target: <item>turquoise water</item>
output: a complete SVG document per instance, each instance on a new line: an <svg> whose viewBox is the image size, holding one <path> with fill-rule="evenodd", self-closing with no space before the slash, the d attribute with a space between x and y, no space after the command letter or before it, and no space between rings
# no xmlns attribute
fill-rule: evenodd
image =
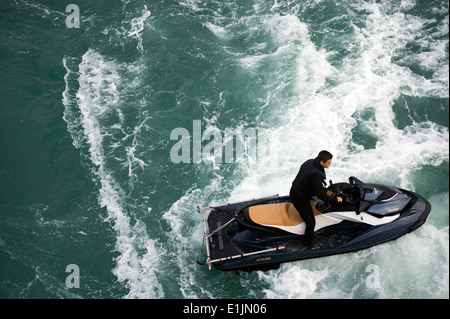
<svg viewBox="0 0 450 319"><path fill-rule="evenodd" d="M0 298L449 298L449 9L447 1L327 1L217 1L195 0L173 1L37 1L7 0L0 3L0 214ZM365 181L378 182L414 190L430 200L433 209L425 225L400 239L356 253L285 264L277 270L236 275L198 266L195 259L203 259L201 218L194 207L274 194L287 194L300 164L323 149L329 150L336 156L326 175L334 181L344 181L352 174ZM170 153L181 138L170 134L177 129L187 133L187 163L178 163ZM236 149L225 155L226 130L233 130L248 152L241 154ZM77 4L80 14L80 28L67 28L66 5ZM79 269L78 286L66 286L67 266L74 263ZM245 134L258 132L257 157L250 151L255 140ZM195 123L199 123L203 140L195 144ZM377 285L367 284L374 266L377 270Z"/></svg>

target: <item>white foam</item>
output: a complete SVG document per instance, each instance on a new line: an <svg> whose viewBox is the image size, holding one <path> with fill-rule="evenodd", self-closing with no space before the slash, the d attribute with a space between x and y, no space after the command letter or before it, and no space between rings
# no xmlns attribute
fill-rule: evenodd
<svg viewBox="0 0 450 319"><path fill-rule="evenodd" d="M449 146L448 129L435 123L415 123L401 130L396 127L392 105L401 94L422 96L431 95L446 89L445 83L438 81L434 82L414 74L406 67L402 67L392 62L393 55L409 41L414 39L425 23L416 18L400 13L386 14L375 4L361 4L362 8L369 11L366 28L362 29L355 26L355 40L360 46L356 52L348 57L341 69L337 70L326 61L327 54L318 50L310 43L302 25L293 18L288 19L293 28L298 28L299 32L287 31L281 33L280 40L285 41L290 37L302 40L302 49L297 49L297 98L283 101L286 115L282 117L281 123L286 123L277 128L280 139L278 157L284 159L288 166L283 165L282 172L273 171L275 183L291 170L289 178L293 178L300 163L307 158L312 157L321 149L328 149L336 156L335 163L329 172L345 180L350 175L359 172L368 178L379 178L380 174L390 177L394 173L400 177L401 187L414 187L409 180L410 174L424 165L438 165L448 160ZM352 130L356 125L359 114L363 114L367 109L374 112L373 120L364 122L365 127L378 140L375 149L365 149L352 141ZM327 87L326 82L327 77L340 84L333 87ZM239 192L248 187L240 187ZM253 183L255 174L250 177ZM266 180L267 175L260 178ZM271 181L267 185L275 185ZM287 26L282 27L289 30Z"/></svg>
<svg viewBox="0 0 450 319"><path fill-rule="evenodd" d="M394 10L390 13L388 4L358 1L358 10L366 10L368 14L363 27L354 25L354 50L337 70L327 62L327 53L317 49L309 41L307 28L293 17L282 18L285 22L274 20L270 25L275 31L279 25L283 29L278 39L282 46L297 41L302 45L289 47L298 57L295 61L296 97L277 101L284 114L275 129L280 137L278 146L280 166L273 170L256 166L249 166L246 176L230 195L233 200L274 193L287 194L300 164L308 158L314 157L322 149L327 149L335 155L333 164L326 174L335 181L345 181L351 174L368 181L381 181L414 190L413 173L425 165L438 166L449 161L449 133L447 128L430 121L421 123L414 122L403 129L397 128L392 107L401 94L415 96L448 97L448 82L441 79L441 73L430 80L413 73L409 68L393 63L393 57L410 41L416 40L422 32L425 22L416 17ZM417 296L421 294L403 292L393 286L404 287L411 284L426 296L442 296L430 291L435 288L448 296L448 269L445 276L447 286L434 274L424 274L417 281L413 278L421 272L426 273L425 253L438 247L444 257L429 257L436 262L436 269L442 275L442 268L448 266L448 232L428 225L418 232L388 246L404 250L409 255L407 259L397 258L398 268L391 270L398 278L382 285L382 290L365 292L365 264L357 263L360 267L360 278L349 287L335 281L331 284L325 277L346 276L349 272L345 269L336 270L345 274L338 274L333 270L318 270L309 263L295 263L284 266L278 271L259 275L260 279L267 281L271 288L265 291L268 298L282 296L287 298L330 297L325 291L317 288L318 282L331 289L334 296L349 298L356 296L382 297ZM358 120L363 122L366 128L377 140L375 148L368 148L354 143L352 136ZM442 62L432 63L445 57L440 46L428 54L416 57L427 67L436 68L441 72ZM375 248L356 256L369 256L384 270L393 259L382 256L388 248ZM257 72L262 56L242 58L253 72ZM416 252L422 264L401 270L400 265L407 260L414 264ZM339 256L348 263L355 262L355 257ZM269 61L276 58L275 53L263 56ZM373 114L369 120L362 118L368 110ZM329 86L326 79L332 79L337 85ZM415 4L404 2L403 9ZM422 244L427 248L415 249ZM418 288L427 285L434 288Z"/></svg>
<svg viewBox="0 0 450 319"><path fill-rule="evenodd" d="M131 26L129 31L128 32L127 36L128 36L137 40L138 42L137 48L142 54L143 50L143 41L142 34L145 26L145 22L147 18L151 15L151 12L148 10L146 5L144 5L144 9L142 11L142 16L135 18L134 17L131 21Z"/></svg>
<svg viewBox="0 0 450 319"><path fill-rule="evenodd" d="M266 298L273 299L304 299L312 296L316 292L318 283L328 276L328 270L324 269L319 271L314 271L305 269L295 263L294 265L284 265L277 271L270 273L258 272L259 279L270 283L270 289L265 289Z"/></svg>
<svg viewBox="0 0 450 319"><path fill-rule="evenodd" d="M127 43L131 41L137 41L136 49L138 50L140 54L144 54L144 40L143 36L146 29L154 29L148 20L151 15L151 13L145 4L143 8L140 12L136 13L141 15L133 18L129 21L126 19L121 22L120 26L116 25L111 25L105 28L102 32L105 35L110 35L109 39L109 43L112 45L123 46Z"/></svg>
<svg viewBox="0 0 450 319"><path fill-rule="evenodd" d="M399 12L392 14L384 14L377 4L369 4L363 7L371 12L367 20L367 27L362 30L355 27L355 34L362 47L355 58L348 59L348 63L343 69L344 77L354 73L354 80L346 81L333 89L332 93L336 95L337 101L343 109L348 108L360 115L367 108L374 112L373 121L365 121L365 126L378 140L375 149L364 150L356 154L352 154L351 162L355 163L354 168L358 167L367 174L374 176L381 173L382 175L399 174L402 187L414 187L408 180L408 176L423 165L440 165L443 161L448 160L448 129L432 122L424 123L415 123L401 130L396 127L392 107L395 101L401 94L417 96L433 96L444 89L441 82L430 81L411 72L409 68L399 66L391 61L394 54L420 33L423 23L419 18L406 15ZM407 166L398 164L408 162Z"/></svg>
<svg viewBox="0 0 450 319"><path fill-rule="evenodd" d="M309 43L310 40L308 28L306 23L300 21L298 17L293 14L287 14L285 15L266 15L261 17L262 26L260 27L264 28L267 33L269 33L273 40L280 45L282 45L288 42L296 42L296 44L301 45L305 43Z"/></svg>
<svg viewBox="0 0 450 319"><path fill-rule="evenodd" d="M427 222L419 229L394 241L370 249L365 253L361 252L353 254L355 259L370 258L370 263L376 266L379 271L379 286L374 288L366 285L368 273L361 269L360 274L359 286L360 293L364 293L372 297L381 298L449 298L449 273L448 262L449 250L448 245L449 239L448 226L439 229ZM353 297L349 293L347 297Z"/></svg>
<svg viewBox="0 0 450 319"><path fill-rule="evenodd" d="M345 299L360 298L448 298L449 294L448 242L449 238L448 225L438 229L428 223L415 232L394 241L353 253L291 263L282 265L278 270L264 273L258 271L258 278L269 286L264 292L266 298L290 298L294 299L315 298L341 298ZM374 273L372 269L376 269L376 285L371 284Z"/></svg>
<svg viewBox="0 0 450 319"><path fill-rule="evenodd" d="M198 269L194 259L198 257L203 235L203 226L200 214L195 213L195 206L204 204L208 197L216 193L220 188L220 178L214 180L205 189L193 188L189 189L184 196L174 203L168 211L163 214L163 218L167 221L171 228L167 238L171 248L168 252L171 256L174 267L178 268L180 273L178 279L179 288L182 294L183 298L213 298L212 293L204 289L206 282L197 282L197 275Z"/></svg>
<svg viewBox="0 0 450 319"><path fill-rule="evenodd" d="M207 22L203 24L220 39L224 40L228 39L228 35L227 30L223 27L216 25L210 22Z"/></svg>
<svg viewBox="0 0 450 319"><path fill-rule="evenodd" d="M101 207L105 207L108 214L105 220L110 222L117 235L115 248L119 255L116 259L116 266L113 271L119 282L125 283L129 290L125 298L159 298L164 297L164 291L158 280L159 257L163 251L155 240L149 237L145 224L139 220L132 221L125 208L126 197L122 189L113 176L113 171L109 169L106 163L104 126L103 120L115 112L120 100L119 87L121 79L117 72L118 67L115 62L106 60L97 51L90 49L83 55L78 72L78 80L79 88L76 93L76 102L80 111L80 117L76 117L73 109L74 103L74 96L69 96L71 91L69 78L72 72L68 69L66 60L62 61L68 71L65 78L66 82L66 89L63 95L63 102L65 106L65 116L70 132L81 125L83 134L89 151L89 157L92 164L92 171L100 184L99 195L99 203ZM80 141L76 141L75 145L80 145Z"/></svg>
<svg viewBox="0 0 450 319"><path fill-rule="evenodd" d="M246 66L251 66L253 72L258 72L259 60L264 59L265 65L286 65L283 72L275 73L273 77L268 77L270 81L266 87L273 87L273 91L268 93L270 103L272 108L279 108L283 114L279 114L279 125L271 128L272 135L278 136L277 153L272 153L273 161L280 164L276 166L253 165L248 172L248 177L244 179L232 193L233 199L240 199L277 193L284 194L289 192L291 180L295 175L301 162L305 160L314 153L318 152L316 145L322 148L335 149L338 141L330 139L329 135L339 137L339 127L335 117L338 107L334 105L329 97L321 93L326 85L326 79L336 71L327 60L327 52L317 49L310 39L306 24L302 22L294 15L275 15L261 19L264 28L280 47L273 53L255 56L248 56L241 59ZM283 99L273 99L269 97L282 95L287 96L295 94L293 98ZM289 82L295 83L293 91L289 92Z"/></svg>
<svg viewBox="0 0 450 319"><path fill-rule="evenodd" d="M438 166L449 160L448 129L432 122L414 123L403 129L397 128L392 107L401 94L415 96L448 97L448 81L444 77L449 65L445 63L445 42L429 53L416 56L422 67L437 70L430 79L415 74L409 68L393 62L397 54L411 41L418 41L427 22L403 12L415 6L413 1L402 1L394 11L388 3L357 1L347 10L356 19L367 16L367 20L354 22L353 39L349 39L351 51L342 65L334 66L328 61L333 54L317 47L311 40L308 27L295 13L263 15L227 19L215 14L216 20L202 24L224 43L224 50L241 65L243 72L263 75L267 95L259 98L273 114L261 119L279 139L277 156L280 166L273 167L260 163L241 164L234 181L228 182L226 190L217 166L205 164L199 170L207 170L213 177L208 187L193 186L162 216L171 228L167 235L172 259L179 281L179 288L184 298L217 297L213 286L199 280L201 275L193 262L193 255L197 256L202 235L200 216L192 212L196 204L218 204L223 202L224 193L230 192L229 202L276 193L287 194L300 164L322 149L329 149L335 156L334 163L326 174L335 181L346 180L351 174L368 181L384 181L414 190L411 174L424 165ZM391 273L400 275L402 262L414 262L414 247L424 241L429 250L437 245L446 258L434 258L437 270L448 265L448 251L443 248L448 241L448 229L425 228L407 241L390 243L361 252L308 261L285 264L279 270L258 274L259 279L271 287L263 291L267 298L334 298L411 296L397 291L387 292L391 284L400 286L404 283L399 279L381 283L381 289L366 291L366 267L369 262L379 265L383 274L389 274L392 256L385 255L393 246L396 253L402 252L406 259L396 259L398 263ZM362 121L364 126L378 141L373 148L366 148L353 142L353 129ZM257 42L248 48L232 45L233 37L255 39L260 32L265 32L264 42ZM448 293L448 286L437 284L436 276L423 276L419 281L424 287L428 283ZM195 12L208 10L202 1L186 0L181 3ZM406 269L401 280L411 281L406 277L425 269L423 265L415 269ZM276 2L271 9L273 13L283 4ZM369 120L363 118L369 110L373 114ZM420 258L424 258L424 251L418 251ZM316 6L318 2L309 2L308 6ZM424 235L424 231L430 231L430 238ZM258 11L263 3L253 6Z"/></svg>

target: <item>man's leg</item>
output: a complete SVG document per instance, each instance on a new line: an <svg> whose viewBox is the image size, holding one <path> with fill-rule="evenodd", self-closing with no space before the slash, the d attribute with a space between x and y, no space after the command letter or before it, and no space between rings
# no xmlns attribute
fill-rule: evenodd
<svg viewBox="0 0 450 319"><path fill-rule="evenodd" d="M305 232L305 242L308 247L312 246L312 242L314 237L314 229L316 224L314 214L309 200L303 198L297 195L296 192L291 189L290 194L292 203L299 213L305 223L306 227Z"/></svg>

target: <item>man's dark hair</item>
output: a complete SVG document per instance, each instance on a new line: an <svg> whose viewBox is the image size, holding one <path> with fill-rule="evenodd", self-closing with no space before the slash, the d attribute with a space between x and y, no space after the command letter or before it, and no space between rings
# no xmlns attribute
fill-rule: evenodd
<svg viewBox="0 0 450 319"><path fill-rule="evenodd" d="M333 158L333 155L329 152L325 150L321 150L323 151L320 151L317 157L319 160L320 161L326 163L328 160Z"/></svg>

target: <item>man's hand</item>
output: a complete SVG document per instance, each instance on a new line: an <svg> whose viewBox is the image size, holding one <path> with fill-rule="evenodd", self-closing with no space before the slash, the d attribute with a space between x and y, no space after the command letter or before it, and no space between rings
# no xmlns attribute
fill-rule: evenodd
<svg viewBox="0 0 450 319"><path fill-rule="evenodd" d="M337 195L337 199L338 203L342 203L343 201L342 197L338 196Z"/></svg>

